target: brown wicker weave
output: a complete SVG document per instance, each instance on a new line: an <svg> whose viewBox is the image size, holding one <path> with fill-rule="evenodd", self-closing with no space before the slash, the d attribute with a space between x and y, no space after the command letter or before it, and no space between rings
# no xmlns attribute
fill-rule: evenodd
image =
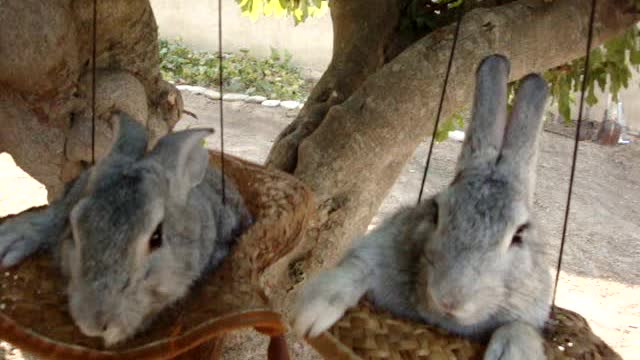
<svg viewBox="0 0 640 360"><path fill-rule="evenodd" d="M286 328L279 314L271 311L267 299L259 285L259 275L296 245L313 208L311 193L306 187L289 175L261 167L230 156L225 156L225 172L233 178L256 221L241 237L230 255L217 270L201 281L186 299L161 316L148 330L114 349L104 349L100 339L86 337L77 328L68 314L64 280L48 255L35 255L17 267L0 272L0 337L29 353L48 359L170 359L182 354L181 359L215 358L220 348L221 335L234 329L250 327L273 337L269 352L272 359L287 359L286 348L282 337ZM210 160L214 163L220 163L220 155L213 153Z"/></svg>
<svg viewBox="0 0 640 360"><path fill-rule="evenodd" d="M485 348L482 344L472 342L429 325L421 324L395 318L386 312L373 309L369 304L363 302L355 308L350 310L330 330L315 338L306 339L325 359L338 360L442 360L459 359L464 360L481 359ZM545 331L545 352L549 360L565 360L572 359L591 360L602 359L621 360L620 356L592 332L585 319L572 311L555 307L548 327Z"/></svg>

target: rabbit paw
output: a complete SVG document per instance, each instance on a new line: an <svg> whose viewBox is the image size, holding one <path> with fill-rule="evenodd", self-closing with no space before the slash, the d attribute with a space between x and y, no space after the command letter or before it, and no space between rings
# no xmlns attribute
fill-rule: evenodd
<svg viewBox="0 0 640 360"><path fill-rule="evenodd" d="M364 292L360 285L354 282L352 278L338 269L335 269L321 273L317 278L312 280L305 287L295 313L294 330L299 336L304 336L315 337L331 327L336 321L340 319L348 308L354 306L358 301Z"/></svg>
<svg viewBox="0 0 640 360"><path fill-rule="evenodd" d="M497 329L493 334L484 355L484 360L513 360L517 359L538 360L542 360L546 359L544 352L543 339L534 327L524 322L512 322Z"/></svg>
<svg viewBox="0 0 640 360"><path fill-rule="evenodd" d="M46 240L39 228L30 222L31 214L27 214L7 221L0 225L0 268L6 267L10 267L17 264L27 257L35 252L42 244Z"/></svg>

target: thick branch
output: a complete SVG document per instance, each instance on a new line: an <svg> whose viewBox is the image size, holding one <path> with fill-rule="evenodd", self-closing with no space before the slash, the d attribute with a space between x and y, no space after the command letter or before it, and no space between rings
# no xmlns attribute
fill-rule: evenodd
<svg viewBox="0 0 640 360"><path fill-rule="evenodd" d="M367 79L351 97L341 104L332 107L320 125L299 147L297 166L294 174L313 189L319 203L317 217L296 255L300 260L296 266L307 272L313 272L336 260L354 236L363 232L415 148L431 133L448 57L452 44L453 26L428 35ZM521 0L497 8L473 10L464 17L444 107L443 117L470 106L475 68L484 56L496 53L507 55L512 62L511 79L517 79L532 71L543 71L585 55L590 8L581 0L557 0L550 4L543 0ZM627 12L627 2L622 0L598 1L595 28L595 46L620 33L639 20L638 13Z"/></svg>

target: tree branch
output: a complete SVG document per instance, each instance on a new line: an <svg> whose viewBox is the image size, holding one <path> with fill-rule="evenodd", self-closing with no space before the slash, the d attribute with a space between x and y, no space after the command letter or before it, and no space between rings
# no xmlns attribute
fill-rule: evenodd
<svg viewBox="0 0 640 360"><path fill-rule="evenodd" d="M311 273L336 261L354 237L364 231L405 164L416 148L431 132L453 37L453 25L434 32L419 41L371 76L344 102L332 107L316 129L300 143L297 153L297 164L294 174L312 188L318 202L317 215L292 259L298 259L296 268ZM550 4L543 0L520 0L500 7L476 9L466 15L463 20L443 112L444 118L471 105L475 67L485 56L496 53L505 54L511 61L511 80L519 79L530 72L540 72L566 63L585 54L590 8L581 0L556 0ZM620 33L639 20L638 14L624 13L626 0L602 0L598 2L595 26L594 47Z"/></svg>

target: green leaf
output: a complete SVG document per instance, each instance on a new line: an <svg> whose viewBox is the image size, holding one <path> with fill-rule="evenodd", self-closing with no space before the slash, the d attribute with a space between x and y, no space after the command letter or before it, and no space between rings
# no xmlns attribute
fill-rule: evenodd
<svg viewBox="0 0 640 360"><path fill-rule="evenodd" d="M586 83L587 95L586 99L590 105L594 105L598 100L594 93L597 85L602 92L610 92L615 99L621 89L627 88L632 75L631 68L640 66L640 32L635 26L618 37L608 41L602 46L592 50L590 57L589 76ZM550 90L553 98L557 103L562 116L569 120L570 106L573 94L579 92L582 86L582 76L585 64L583 59L578 59L566 65L548 71L545 76L550 85Z"/></svg>
<svg viewBox="0 0 640 360"><path fill-rule="evenodd" d="M639 49L635 49L630 52L630 54L629 59L631 64L635 65L639 65L640 63L640 51Z"/></svg>
<svg viewBox="0 0 640 360"><path fill-rule="evenodd" d="M565 95L564 95L558 98L558 108L560 115L564 118L565 122L570 122L571 120L571 114L570 101L569 96Z"/></svg>

